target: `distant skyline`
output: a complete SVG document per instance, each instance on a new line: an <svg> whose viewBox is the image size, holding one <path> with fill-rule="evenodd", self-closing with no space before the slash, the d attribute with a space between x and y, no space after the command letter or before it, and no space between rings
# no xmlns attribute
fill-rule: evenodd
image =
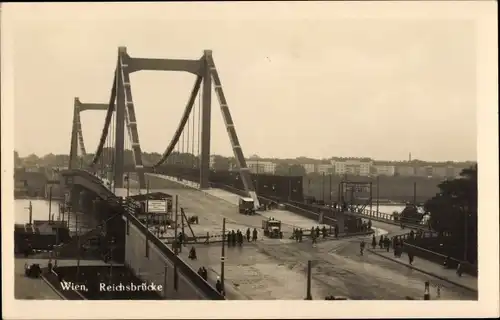
<svg viewBox="0 0 500 320"><path fill-rule="evenodd" d="M373 19L357 20L320 17L310 9L299 9L302 18L273 18L271 14L262 16L235 3L224 5L196 4L211 21L202 21L187 13L188 4L165 3L141 7L140 13L133 4L26 4L17 6L14 31L15 105L15 148L21 156L69 153L73 97L78 96L84 102L108 102L117 46L127 46L130 55L140 57L199 58L205 48L212 50L246 158L256 154L262 157L293 158L367 157L383 160L407 160L410 151L413 158L428 161L476 161L476 31L473 21L443 19L409 20ZM142 149L148 152L163 152L176 128L194 80L192 74L141 72L131 78ZM233 156L215 95L213 95L212 154ZM95 151L103 124L104 112L87 112L82 115L83 131L88 153ZM112 16L109 10L98 9L114 7Z"/></svg>

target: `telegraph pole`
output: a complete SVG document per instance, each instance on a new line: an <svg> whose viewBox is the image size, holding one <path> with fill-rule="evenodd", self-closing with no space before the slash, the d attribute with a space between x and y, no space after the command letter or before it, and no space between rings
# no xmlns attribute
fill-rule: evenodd
<svg viewBox="0 0 500 320"><path fill-rule="evenodd" d="M224 275L225 251L225 230L226 220L227 219L223 218L222 231L222 238L221 257L221 272L220 270L221 278L220 276L221 280L222 291L225 292L224 281Z"/></svg>
<svg viewBox="0 0 500 320"><path fill-rule="evenodd" d="M308 260L307 267L307 281L306 296L305 300L312 300L311 289L311 278L312 270L311 272L312 266L312 261L310 260Z"/></svg>
<svg viewBox="0 0 500 320"><path fill-rule="evenodd" d="M175 209L174 228L174 242L173 240L174 252L177 256L178 254L178 246L177 244L178 240L178 236L177 232L178 228L178 195L176 195L175 198Z"/></svg>
<svg viewBox="0 0 500 320"><path fill-rule="evenodd" d="M78 216L79 215L75 214L75 223L77 242L77 272L76 276L77 282L78 282L80 270L80 255L81 251L80 244L80 240L78 226Z"/></svg>
<svg viewBox="0 0 500 320"><path fill-rule="evenodd" d="M330 172L329 179L329 195L330 205L332 202L332 175Z"/></svg>
<svg viewBox="0 0 500 320"><path fill-rule="evenodd" d="M322 175L322 200L324 204L325 198L325 172L323 172Z"/></svg>
<svg viewBox="0 0 500 320"><path fill-rule="evenodd" d="M417 185L416 180L413 185L413 203L416 208L417 203L416 198L417 198L417 194L416 189Z"/></svg>
<svg viewBox="0 0 500 320"><path fill-rule="evenodd" d="M50 185L49 190L49 202L48 215L48 219L50 225L51 217L52 201L52 185Z"/></svg>
<svg viewBox="0 0 500 320"><path fill-rule="evenodd" d="M376 183L377 188L376 195L377 199L376 200L376 206L377 216L379 213L379 194L380 186L379 181L379 177L377 174Z"/></svg>
<svg viewBox="0 0 500 320"><path fill-rule="evenodd" d="M128 172L126 176L125 176L127 184L127 197L129 197L130 193L130 176L129 178L130 174Z"/></svg>
<svg viewBox="0 0 500 320"><path fill-rule="evenodd" d="M289 188L288 193L288 200L291 201L292 188L291 181L291 169L289 166L288 171L288 190Z"/></svg>

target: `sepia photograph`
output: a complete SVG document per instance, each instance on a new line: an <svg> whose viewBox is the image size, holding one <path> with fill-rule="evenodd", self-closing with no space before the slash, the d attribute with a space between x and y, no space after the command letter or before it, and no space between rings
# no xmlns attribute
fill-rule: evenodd
<svg viewBox="0 0 500 320"><path fill-rule="evenodd" d="M3 181L12 182L13 206L2 215L2 240L9 237L9 247L2 245L3 256L13 257L12 267L2 273L12 281L15 301L90 301L233 300L303 300L321 300L335 310L341 306L331 300L365 301L428 300L439 304L454 301L477 304L484 286L479 290L478 272L492 260L494 292L498 296L498 191L489 188L491 203L479 205L480 183L497 182L498 170L486 166L498 164L498 143L480 147L481 119L496 117L491 98L481 105L481 51L479 45L494 38L481 38L479 25L466 5L457 4L457 17L437 14L430 3L422 3L422 15L400 16L404 2L353 3L349 10L337 3L315 2L226 3L58 3L4 4L2 10L2 100L9 82L13 117L5 120L2 102L2 128L8 120L13 132L2 134L2 202L11 200ZM491 249L479 254L479 236L490 238ZM9 46L11 78L4 73L5 46ZM407 317L425 305L408 302ZM485 225L496 225L479 233L479 208ZM10 137L13 151L5 145L3 135ZM488 182L479 177L480 172L488 171ZM379 3L381 15L369 11ZM480 117L480 109L491 109L487 116ZM408 3L407 14L419 6ZM485 152L497 153L483 162Z"/></svg>

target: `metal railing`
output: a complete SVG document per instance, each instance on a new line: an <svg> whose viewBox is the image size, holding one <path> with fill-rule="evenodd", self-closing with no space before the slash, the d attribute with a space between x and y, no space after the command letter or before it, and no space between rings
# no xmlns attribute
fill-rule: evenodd
<svg viewBox="0 0 500 320"><path fill-rule="evenodd" d="M72 171L78 173L93 182L97 183L108 190L109 197L106 199L108 204L115 214L121 214L146 237L146 241L150 241L172 264L176 265L180 273L191 283L202 292L203 295L210 300L225 300L225 298L214 288L208 283L194 270L178 256L164 243L157 237L143 224L139 220L135 215L135 213L138 207L132 200L128 199L124 201L122 198L116 197L110 190L105 187L100 179L91 173L80 169L76 169Z"/></svg>

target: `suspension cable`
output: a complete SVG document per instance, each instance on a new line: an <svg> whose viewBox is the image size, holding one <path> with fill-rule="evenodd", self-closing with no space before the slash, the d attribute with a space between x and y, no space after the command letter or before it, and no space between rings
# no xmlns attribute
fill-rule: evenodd
<svg viewBox="0 0 500 320"><path fill-rule="evenodd" d="M187 124L187 132L186 149L186 157L188 157L190 154L190 123L189 118L191 115L191 113L188 117ZM187 158L186 160L186 167L189 166L189 162L190 162Z"/></svg>
<svg viewBox="0 0 500 320"><path fill-rule="evenodd" d="M200 170L201 166L201 157L200 153L201 135L201 90L198 95L198 134L197 153L197 157L198 167Z"/></svg>
<svg viewBox="0 0 500 320"><path fill-rule="evenodd" d="M115 170L114 165L115 151L116 145L115 147L116 127L116 122L115 124L116 118L116 112L113 114L112 121L111 139L110 143L111 147L110 160L110 164L111 180L114 179L114 172Z"/></svg>
<svg viewBox="0 0 500 320"><path fill-rule="evenodd" d="M195 128L196 110L196 103L193 107L194 111L193 109L191 114L192 120L192 133L191 152L191 168L195 167L194 166L195 155L194 150L195 132L196 131Z"/></svg>

